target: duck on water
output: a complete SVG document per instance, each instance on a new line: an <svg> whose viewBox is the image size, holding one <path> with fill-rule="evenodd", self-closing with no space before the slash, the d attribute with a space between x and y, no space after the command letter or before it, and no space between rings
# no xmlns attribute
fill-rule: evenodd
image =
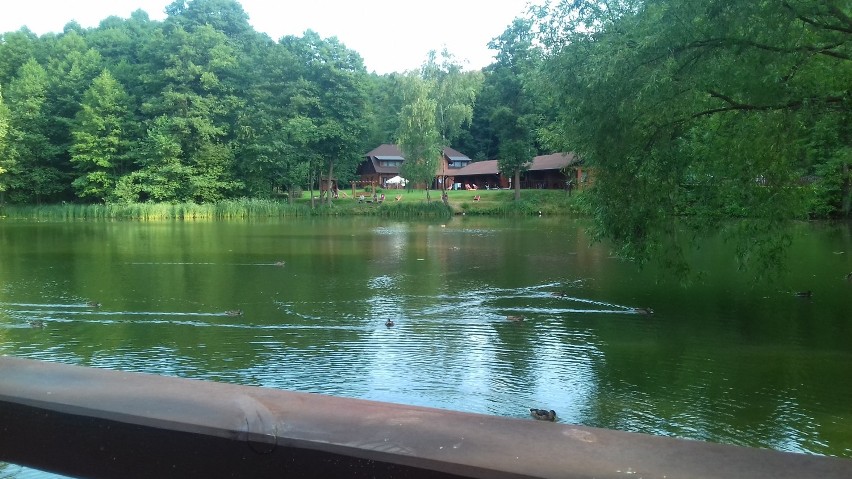
<svg viewBox="0 0 852 479"><path fill-rule="evenodd" d="M556 418L556 412L553 410L549 410L533 408L530 408L530 414L534 419L539 420L546 421L555 422Z"/></svg>

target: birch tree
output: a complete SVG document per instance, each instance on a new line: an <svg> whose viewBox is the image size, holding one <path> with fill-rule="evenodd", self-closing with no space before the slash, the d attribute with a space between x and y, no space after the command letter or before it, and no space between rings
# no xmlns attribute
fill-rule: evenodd
<svg viewBox="0 0 852 479"><path fill-rule="evenodd" d="M407 104L403 107L400 117L401 122L398 137L398 145L405 159L400 170L401 175L415 184L425 184L427 201L431 200L429 190L438 168L442 150L441 138L438 129L436 119L436 101L429 97L430 89L427 81L413 74L408 76L406 80Z"/></svg>

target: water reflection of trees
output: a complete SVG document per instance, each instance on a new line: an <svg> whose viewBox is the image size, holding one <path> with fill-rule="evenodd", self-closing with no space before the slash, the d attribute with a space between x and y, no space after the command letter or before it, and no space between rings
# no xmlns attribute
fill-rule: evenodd
<svg viewBox="0 0 852 479"><path fill-rule="evenodd" d="M725 442L850 456L848 398L852 397L851 371L852 307L842 272L852 271L852 258L831 251L851 250L848 229L809 229L792 246L802 257L793 279L806 277L816 296L803 302L789 293L789 283L765 288L742 278L716 245L703 251L710 279L685 288L611 257L605 245L591 245L580 227L566 220L465 218L447 222L393 222L374 218L328 222L187 224L183 223L28 225L20 230L0 229L0 250L1 302L36 303L48 325L42 330L23 327L29 314L21 307L0 307L0 340L9 354L107 367L394 401L521 417L528 407L554 408L565 422ZM628 307L653 306L654 316L626 315ZM558 288L587 303L549 296ZM98 310L78 307L88 299L104 303ZM506 314L526 314L522 324L505 321ZM222 311L244 309L242 317L226 317ZM606 310L609 303L613 312L582 312L586 308ZM398 322L394 329L383 326L388 317Z"/></svg>

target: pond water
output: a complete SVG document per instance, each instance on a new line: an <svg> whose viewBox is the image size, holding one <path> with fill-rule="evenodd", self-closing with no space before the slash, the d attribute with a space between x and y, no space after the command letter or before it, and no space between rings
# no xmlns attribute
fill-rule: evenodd
<svg viewBox="0 0 852 479"><path fill-rule="evenodd" d="M653 268L642 270L613 256L606 244L590 244L583 221L560 218L501 219L462 217L421 222L358 218L231 222L106 222L68 223L0 222L0 354L97 367L161 374L515 417L527 417L530 406L556 410L561 422L725 443L852 458L852 283L844 278L852 269L852 224L793 224L790 271L775 283L762 284L737 269L729 246L709 241L694 258L705 274L702 281L684 287ZM46 473L0 464L0 477L51 477ZM810 298L795 297L794 291L813 290ZM653 307L654 315L639 314L634 308ZM507 321L513 315L524 315L524 322Z"/></svg>

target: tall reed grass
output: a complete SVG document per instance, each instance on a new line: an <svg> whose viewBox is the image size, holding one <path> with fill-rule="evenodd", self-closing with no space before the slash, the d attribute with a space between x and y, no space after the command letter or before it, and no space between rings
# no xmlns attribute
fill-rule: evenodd
<svg viewBox="0 0 852 479"><path fill-rule="evenodd" d="M233 219L268 217L294 217L311 215L308 205L299 204L293 205L273 200L255 199L237 199L206 204L184 203L142 203L120 204L62 204L39 206L5 206L1 213L10 218L36 220L72 221L79 220L137 220L144 221L167 220L200 220Z"/></svg>
<svg viewBox="0 0 852 479"><path fill-rule="evenodd" d="M581 192L569 197L565 192L549 190L523 190L521 202L514 202L512 191L481 191L481 201L473 201L471 192L450 192L449 207L437 198L427 203L421 197L404 196L402 201L385 200L382 204L360 203L352 199L337 199L330 205L318 204L312 209L308 199L302 198L291 204L277 200L244 198L205 204L176 203L90 204L60 204L41 206L28 206L0 205L0 218L51 221L120 220L154 221L161 220L206 220L322 216L374 216L396 218L450 217L455 213L478 215L509 216L585 214L590 209Z"/></svg>

